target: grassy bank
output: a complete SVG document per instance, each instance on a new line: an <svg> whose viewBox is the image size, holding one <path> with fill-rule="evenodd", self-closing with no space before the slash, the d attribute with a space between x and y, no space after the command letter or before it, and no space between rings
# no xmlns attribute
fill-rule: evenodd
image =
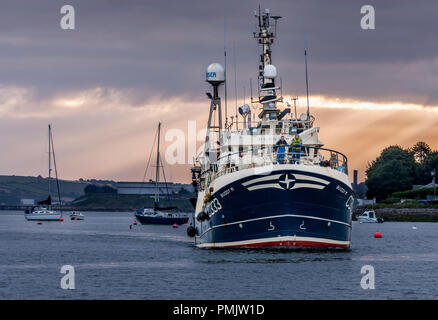
<svg viewBox="0 0 438 320"><path fill-rule="evenodd" d="M22 198L29 198L34 199L37 201L46 199L48 195L49 179L41 177L21 176L10 176L0 175L0 204L19 204ZM61 197L74 199L83 194L83 189L88 184L84 182L59 180L59 182L61 193ZM56 191L56 183L55 179L51 179L51 188L53 192L53 196L55 197Z"/></svg>
<svg viewBox="0 0 438 320"><path fill-rule="evenodd" d="M360 209L366 210L373 209L382 209L386 208L397 209L438 209L438 205L418 202L412 201L406 201L408 202L400 203L401 202L395 203L379 203L371 205L365 205L360 207Z"/></svg>

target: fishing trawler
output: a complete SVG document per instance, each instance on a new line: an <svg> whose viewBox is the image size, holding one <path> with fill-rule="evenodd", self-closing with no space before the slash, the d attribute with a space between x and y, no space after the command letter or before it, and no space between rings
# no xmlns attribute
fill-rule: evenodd
<svg viewBox="0 0 438 320"><path fill-rule="evenodd" d="M52 169L51 164L53 155L53 161L55 170L56 178L57 191L58 195L59 206L61 209L61 203L59 186L54 149L52 134L51 130L51 126L49 123L48 130L49 152L49 167L48 174L49 172L48 187L48 196L47 200L39 201L36 206L34 206L30 209L26 209L24 213L25 219L29 221L62 221L62 211L60 210L58 211L52 210L51 183L51 175Z"/></svg>
<svg viewBox="0 0 438 320"><path fill-rule="evenodd" d="M142 224L161 224L170 225L177 224L179 225L187 223L189 219L188 215L185 213L178 212L178 207L172 206L163 207L159 205L160 197L160 186L159 188L160 180L160 168L163 168L160 158L160 143L161 123L158 124L157 135L158 139L157 148L156 160L155 175L155 186L154 207L144 207L143 210L138 210L135 214L136 219ZM170 195L168 191L168 200L170 200ZM167 190L167 183L168 182L164 181L166 186ZM146 168L145 177L148 169L149 168ZM163 170L163 177L164 175L164 168Z"/></svg>
<svg viewBox="0 0 438 320"><path fill-rule="evenodd" d="M262 13L260 9L254 13L257 20L257 30L252 33L260 46L260 55L258 75L258 98L251 97L251 105L244 105L238 109L244 123L239 123L237 113L229 123L227 115L223 126L219 88L225 81L225 70L220 64L214 63L208 66L205 80L213 86L213 93L206 93L211 102L204 151L196 157L196 161L192 169L192 181L198 196L193 202L195 209L192 224L186 229L189 236L194 237L196 246L201 247L274 247L303 248L350 248L351 223L354 194L348 176L347 157L338 151L325 148L318 137L319 127L314 126L315 117L311 115L307 104L307 111L298 116L296 110L292 115L290 105L282 96L281 82L277 78L277 70L272 61L272 46L277 36L277 22L282 17L271 15L268 8ZM258 124L247 115L251 112L258 112ZM307 97L308 102L307 55L305 50L305 62Z"/></svg>

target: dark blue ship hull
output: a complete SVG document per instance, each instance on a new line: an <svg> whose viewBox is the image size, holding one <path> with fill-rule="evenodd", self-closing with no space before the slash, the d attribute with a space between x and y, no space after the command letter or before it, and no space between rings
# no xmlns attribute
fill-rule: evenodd
<svg viewBox="0 0 438 320"><path fill-rule="evenodd" d="M181 225L187 223L189 218L187 217L160 217L146 216L138 214L136 214L136 219L142 224L152 224L167 225L171 225L176 224Z"/></svg>
<svg viewBox="0 0 438 320"><path fill-rule="evenodd" d="M270 176L256 175L244 177L223 185L219 190L215 190L210 200L203 209L209 214L209 219L202 222L196 221L197 232L196 243L199 247L296 247L349 248L350 244L352 206L354 199L354 194L350 186L340 180L331 176L299 170L279 170L272 172Z"/></svg>

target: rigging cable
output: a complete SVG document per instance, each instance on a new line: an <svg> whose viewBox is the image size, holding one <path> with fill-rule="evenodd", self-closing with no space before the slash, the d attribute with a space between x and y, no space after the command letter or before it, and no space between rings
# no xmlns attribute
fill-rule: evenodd
<svg viewBox="0 0 438 320"><path fill-rule="evenodd" d="M145 180L149 166L152 154L153 148L155 144L157 138L158 128L157 131L156 131L153 143L149 157L143 177L141 186L139 190L139 194L141 195L141 191L143 190L144 186Z"/></svg>
<svg viewBox="0 0 438 320"><path fill-rule="evenodd" d="M55 156L53 139L51 131L51 127L49 125L50 131L50 137L52 148L53 157L53 161L55 169L55 174L57 186L57 190L59 203L59 209L61 213L61 217L62 215L62 210L60 192L59 183L57 169Z"/></svg>

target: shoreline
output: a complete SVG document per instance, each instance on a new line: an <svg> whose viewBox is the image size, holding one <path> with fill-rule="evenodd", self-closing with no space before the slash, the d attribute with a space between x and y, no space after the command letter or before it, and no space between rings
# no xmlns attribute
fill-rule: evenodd
<svg viewBox="0 0 438 320"><path fill-rule="evenodd" d="M385 222L391 221L406 222L438 222L438 208L395 208L387 207L385 208L378 208L374 209L377 217L383 218ZM353 213L353 220L357 222L356 215L361 215L364 211L372 209L365 206L365 208L361 207L356 209Z"/></svg>
<svg viewBox="0 0 438 320"><path fill-rule="evenodd" d="M377 217L382 217L387 222L391 221L396 222L438 222L438 208L377 208L373 210L376 212ZM83 208L70 206L62 207L62 211L67 212L75 211L88 212L119 212L134 213L137 209L129 208L116 208L94 207L89 207ZM0 211L23 211L29 208L29 206L17 205L0 205ZM352 220L357 222L356 216L361 214L365 211L370 209L370 208L359 207L353 213Z"/></svg>

